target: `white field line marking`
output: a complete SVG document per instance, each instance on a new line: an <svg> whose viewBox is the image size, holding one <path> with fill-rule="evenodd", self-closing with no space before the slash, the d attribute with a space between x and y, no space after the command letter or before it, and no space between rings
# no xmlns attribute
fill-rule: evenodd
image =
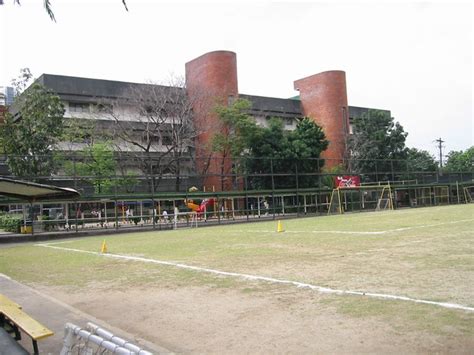
<svg viewBox="0 0 474 355"><path fill-rule="evenodd" d="M57 242L52 242L46 244L51 245L63 244L72 243L78 241L78 239L74 239L76 240L61 241Z"/></svg>
<svg viewBox="0 0 474 355"><path fill-rule="evenodd" d="M381 235L390 233L423 228L435 227L437 226L453 224L465 222L474 221L474 219L465 219L461 220L446 222L442 222L433 224L414 226L397 228L388 230L376 231L351 231L329 230L311 230L307 231L289 230L283 231L286 233L298 233L333 234L349 234L372 235ZM255 232L268 233L277 232L274 230L246 230L237 232Z"/></svg>
<svg viewBox="0 0 474 355"><path fill-rule="evenodd" d="M300 233L331 234L349 234L354 235L352 234L359 235L378 235L388 233L389 231L349 231L327 230L309 230L305 231L301 230L284 230L285 233L293 233L297 234ZM277 233L277 231L275 230L244 230L240 231L236 231L236 233L240 233L244 232L249 233L253 233L257 232L262 233Z"/></svg>
<svg viewBox="0 0 474 355"><path fill-rule="evenodd" d="M385 294L359 291L343 290L334 289L295 281L278 279L270 277L222 271L218 270L165 261L117 254L112 254L108 253L104 254L98 252L69 248L60 247L46 244L35 244L38 246L60 250L76 252L112 258L144 262L162 265L173 266L178 268L208 273L225 276L241 278L248 280L258 281L262 281L279 284L293 285L299 288L306 288L323 293L356 295L377 298L412 302L417 303L433 305L451 309L457 309L474 312L474 307L470 307L462 305L444 302L438 302L411 298L409 297Z"/></svg>

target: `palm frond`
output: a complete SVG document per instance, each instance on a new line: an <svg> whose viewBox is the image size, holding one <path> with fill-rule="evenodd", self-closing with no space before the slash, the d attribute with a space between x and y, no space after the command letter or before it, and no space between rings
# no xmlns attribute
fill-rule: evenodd
<svg viewBox="0 0 474 355"><path fill-rule="evenodd" d="M55 16L53 10L52 12L52 7L50 1L51 0L45 0L43 1L45 9L52 21L56 22ZM126 0L122 0L122 3L125 8L126 11L129 11L128 8ZM13 3L17 5L21 6L21 4L20 0L13 0ZM0 0L0 5L4 5L4 0Z"/></svg>
<svg viewBox="0 0 474 355"><path fill-rule="evenodd" d="M44 0L44 6L48 14L53 21L56 22L54 14L52 10L50 1L48 0Z"/></svg>

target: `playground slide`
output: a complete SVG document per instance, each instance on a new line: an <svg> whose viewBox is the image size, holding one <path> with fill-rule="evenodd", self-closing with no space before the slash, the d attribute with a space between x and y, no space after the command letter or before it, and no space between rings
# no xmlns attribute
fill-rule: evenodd
<svg viewBox="0 0 474 355"><path fill-rule="evenodd" d="M194 203L188 202L186 204L188 208L192 210L194 212L198 212L198 211L200 207L199 205Z"/></svg>
<svg viewBox="0 0 474 355"><path fill-rule="evenodd" d="M193 211L198 213L202 213L208 208L213 206L215 201L214 199L205 199L200 203L202 204L198 205L194 203L189 202L187 203L187 207L189 208Z"/></svg>

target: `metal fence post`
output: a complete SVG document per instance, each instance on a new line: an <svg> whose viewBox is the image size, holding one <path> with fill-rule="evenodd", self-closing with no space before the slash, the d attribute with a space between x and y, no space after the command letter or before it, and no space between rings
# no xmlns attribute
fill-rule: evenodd
<svg viewBox="0 0 474 355"><path fill-rule="evenodd" d="M274 173L273 164L273 160L274 159L270 158L271 175L272 187L272 204L273 218L274 221L275 217L275 195L274 197L275 191Z"/></svg>
<svg viewBox="0 0 474 355"><path fill-rule="evenodd" d="M151 157L149 154L148 158L149 164L149 173L151 180L151 191L152 211L152 228L155 229L156 229L156 209L154 196L154 192L155 188L154 183L153 169Z"/></svg>
<svg viewBox="0 0 474 355"><path fill-rule="evenodd" d="M296 188L296 193L297 211L297 215L299 218L299 211L300 207L299 198L299 185L298 164L298 160L296 160L295 163L295 170Z"/></svg>
<svg viewBox="0 0 474 355"><path fill-rule="evenodd" d="M378 174L378 168L377 164L378 160L376 158L375 161L375 179L377 183L379 181Z"/></svg>
<svg viewBox="0 0 474 355"><path fill-rule="evenodd" d="M118 226L118 221L117 204L117 186L118 185L114 184L114 195L115 203L114 207L115 219L115 229L118 230L119 224ZM116 177L116 172L115 175Z"/></svg>
<svg viewBox="0 0 474 355"><path fill-rule="evenodd" d="M393 160L391 158L390 163L391 167L391 171L392 181L395 181L394 168L393 164Z"/></svg>
<svg viewBox="0 0 474 355"><path fill-rule="evenodd" d="M249 219L249 214L248 205L249 207L248 198L248 187L247 174L245 174L244 177L244 181L245 199L245 210L247 222Z"/></svg>

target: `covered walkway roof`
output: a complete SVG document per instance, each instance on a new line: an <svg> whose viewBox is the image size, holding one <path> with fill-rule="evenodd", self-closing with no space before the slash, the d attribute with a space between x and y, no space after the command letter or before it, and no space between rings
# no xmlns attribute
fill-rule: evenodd
<svg viewBox="0 0 474 355"><path fill-rule="evenodd" d="M24 181L0 177L0 195L2 195L32 202L37 201L51 200L72 199L77 198L81 195L79 192L71 188L67 188Z"/></svg>

